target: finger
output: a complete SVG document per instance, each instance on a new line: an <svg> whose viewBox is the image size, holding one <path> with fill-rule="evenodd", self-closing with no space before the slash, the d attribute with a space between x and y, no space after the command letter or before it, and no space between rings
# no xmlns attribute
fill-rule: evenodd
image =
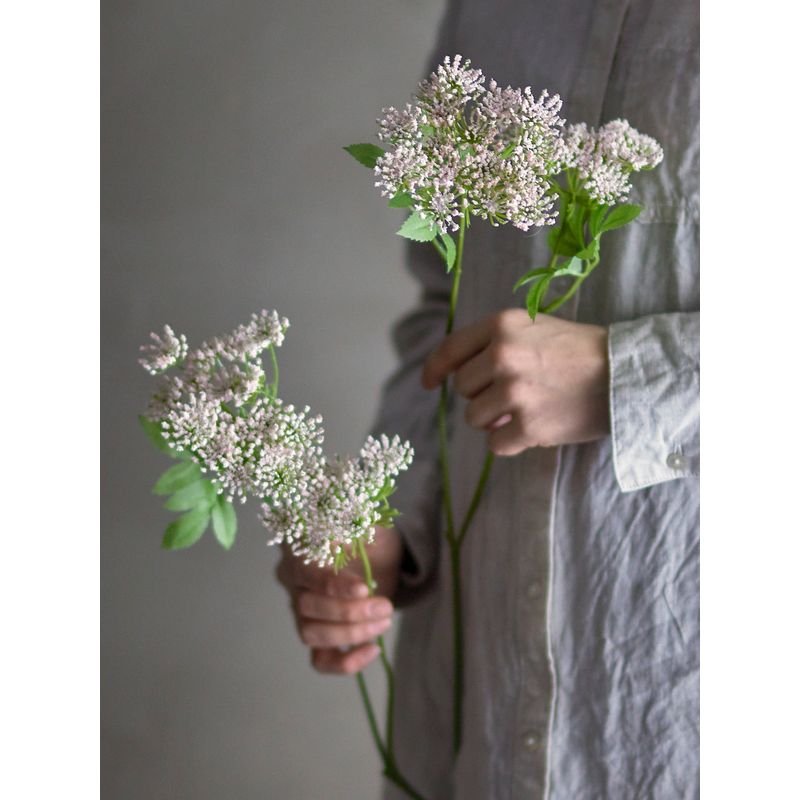
<svg viewBox="0 0 800 800"><path fill-rule="evenodd" d="M293 587L300 588L331 597L346 598L366 598L369 594L368 587L362 578L351 572L341 571L337 573L331 569L320 567L314 564L305 564L299 559L295 559L290 580Z"/></svg>
<svg viewBox="0 0 800 800"><path fill-rule="evenodd" d="M471 399L488 387L495 376L495 372L491 355L488 349L484 349L475 356L464 363L455 371L453 384L457 392L464 397Z"/></svg>
<svg viewBox="0 0 800 800"><path fill-rule="evenodd" d="M304 591L299 596L297 602L297 612L304 618L323 621L334 622L354 623L376 621L391 617L394 609L392 604L386 597L379 597L364 599L353 599L333 598L311 592Z"/></svg>
<svg viewBox="0 0 800 800"><path fill-rule="evenodd" d="M322 622L304 619L300 620L298 627L301 640L308 646L318 648L365 644L389 629L392 619L385 618L381 620L355 624Z"/></svg>
<svg viewBox="0 0 800 800"><path fill-rule="evenodd" d="M335 648L314 648L311 652L311 662L314 669L325 674L341 674L352 675L362 670L380 654L379 646L372 644L367 644L349 650L345 652Z"/></svg>
<svg viewBox="0 0 800 800"><path fill-rule="evenodd" d="M465 410L465 420L469 426L479 429L488 429L506 415L510 414L513 410L508 384L495 382L488 388L479 394L468 403Z"/></svg>
<svg viewBox="0 0 800 800"><path fill-rule="evenodd" d="M496 455L501 456L514 456L533 445L527 442L524 433L521 422L515 415L508 423L492 431L489 435L487 444L489 449Z"/></svg>
<svg viewBox="0 0 800 800"><path fill-rule="evenodd" d="M424 366L422 376L422 383L425 388L430 389L435 388L446 376L482 350L489 344L496 324L493 318L487 318L461 329L447 336L428 358Z"/></svg>

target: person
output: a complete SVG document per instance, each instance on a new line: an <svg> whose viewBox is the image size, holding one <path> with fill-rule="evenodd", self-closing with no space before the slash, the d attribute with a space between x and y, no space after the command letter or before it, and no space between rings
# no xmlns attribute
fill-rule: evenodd
<svg viewBox="0 0 800 800"><path fill-rule="evenodd" d="M428 800L502 800L519 797L555 800L672 800L698 797L699 590L699 284L698 8L695 0L564 0L558 2L450 0L430 67L459 52L500 83L561 93L563 117L596 126L619 116L662 143L666 157L656 170L636 177L632 199L646 208L635 222L604 237L601 265L568 305L531 323L510 289L523 271L547 262L546 233L530 235L476 221L468 232L455 332L443 338L450 284L437 254L427 245L409 244L408 262L422 289L420 303L393 330L400 365L385 387L375 430L410 438L417 452L414 467L400 479L394 504L402 511L394 531L378 530L371 551L380 597L370 598L356 569L333 575L284 556L277 573L291 594L299 632L320 673L352 673L365 667L378 654L372 639L389 627L394 606L403 609L395 659L397 688L396 754L404 774ZM450 413L452 481L456 519L464 517L487 446L499 456L462 551L466 651L463 743L454 762L451 745L452 644L449 563L442 525L435 417L438 383L453 376L457 400ZM404 797L387 784L386 798Z"/></svg>

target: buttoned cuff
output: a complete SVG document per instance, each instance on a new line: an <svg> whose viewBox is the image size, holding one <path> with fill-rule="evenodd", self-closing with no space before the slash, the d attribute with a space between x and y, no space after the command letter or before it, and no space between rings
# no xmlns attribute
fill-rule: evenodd
<svg viewBox="0 0 800 800"><path fill-rule="evenodd" d="M675 479L699 476L699 312L652 315L631 321L614 323L609 326L610 402L614 468L621 491L627 492Z"/></svg>

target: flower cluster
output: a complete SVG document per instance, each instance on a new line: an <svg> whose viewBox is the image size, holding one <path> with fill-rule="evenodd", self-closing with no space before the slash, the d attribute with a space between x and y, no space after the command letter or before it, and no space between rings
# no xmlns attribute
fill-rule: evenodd
<svg viewBox="0 0 800 800"><path fill-rule="evenodd" d="M394 486L397 474L409 466L413 457L412 447L395 436L391 441L383 435L380 439L368 438L358 458L317 459L310 465L301 500L294 499L290 502L276 498L262 506L261 522L271 535L270 544L287 542L295 553L306 561L323 565L334 563L358 540L371 541L375 525L388 522L384 515L389 509L386 501Z"/></svg>
<svg viewBox="0 0 800 800"><path fill-rule="evenodd" d="M470 62L458 56L446 59L428 79L420 84L415 103L400 109L386 108L379 122L379 138L391 148L376 160L376 186L388 197L403 192L411 196L415 210L424 218L430 217L441 231L456 230L465 211L499 225L508 222L522 230L553 223L555 199L548 178L562 170L565 154L559 96L543 91L537 100L529 89L500 88L493 80L486 87L482 71L470 67Z"/></svg>
<svg viewBox="0 0 800 800"><path fill-rule="evenodd" d="M153 332L150 335L153 343L141 346L139 350L143 353L143 357L139 359L139 363L152 375L158 374L170 368L186 357L188 349L185 335L176 336L169 325L165 325L162 337Z"/></svg>
<svg viewBox="0 0 800 800"><path fill-rule="evenodd" d="M569 126L566 132L567 166L576 169L578 176L592 199L604 205L612 205L627 197L631 187L630 180L631 173L654 168L663 158L663 150L656 140L634 129L627 120L618 119L608 123L596 130L589 127L584 123Z"/></svg>
<svg viewBox="0 0 800 800"><path fill-rule="evenodd" d="M163 338L154 335L148 358L141 361L150 373L173 369L161 377L148 409L148 418L156 422L167 445L199 465L209 476L219 493L245 501L249 495L265 501L262 520L271 535L271 543L286 541L306 559L329 564L350 544L372 534L373 526L392 511L386 502L396 475L410 464L413 453L408 443L395 438L368 439L358 459L326 459L322 450L324 435L321 416L311 416L308 406L300 411L278 399L275 384L268 386L260 358L264 350L281 345L289 322L275 313L263 311L228 335L205 342L198 348L188 352L185 336L177 337L167 325Z"/></svg>

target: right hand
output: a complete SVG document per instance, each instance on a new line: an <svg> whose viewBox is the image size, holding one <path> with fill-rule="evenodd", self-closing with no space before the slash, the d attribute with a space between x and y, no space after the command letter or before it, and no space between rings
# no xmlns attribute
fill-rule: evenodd
<svg viewBox="0 0 800 800"><path fill-rule="evenodd" d="M372 544L367 546L373 577L377 584L375 596L369 597L360 560L356 557L343 569L336 574L332 568L322 568L314 564L305 564L284 545L282 558L276 569L276 576L289 594L299 638L310 648L312 667L323 674L353 674L362 670L378 656L380 650L373 640L391 626L394 608L390 600L397 586L402 556L402 543L396 531L378 527Z"/></svg>

